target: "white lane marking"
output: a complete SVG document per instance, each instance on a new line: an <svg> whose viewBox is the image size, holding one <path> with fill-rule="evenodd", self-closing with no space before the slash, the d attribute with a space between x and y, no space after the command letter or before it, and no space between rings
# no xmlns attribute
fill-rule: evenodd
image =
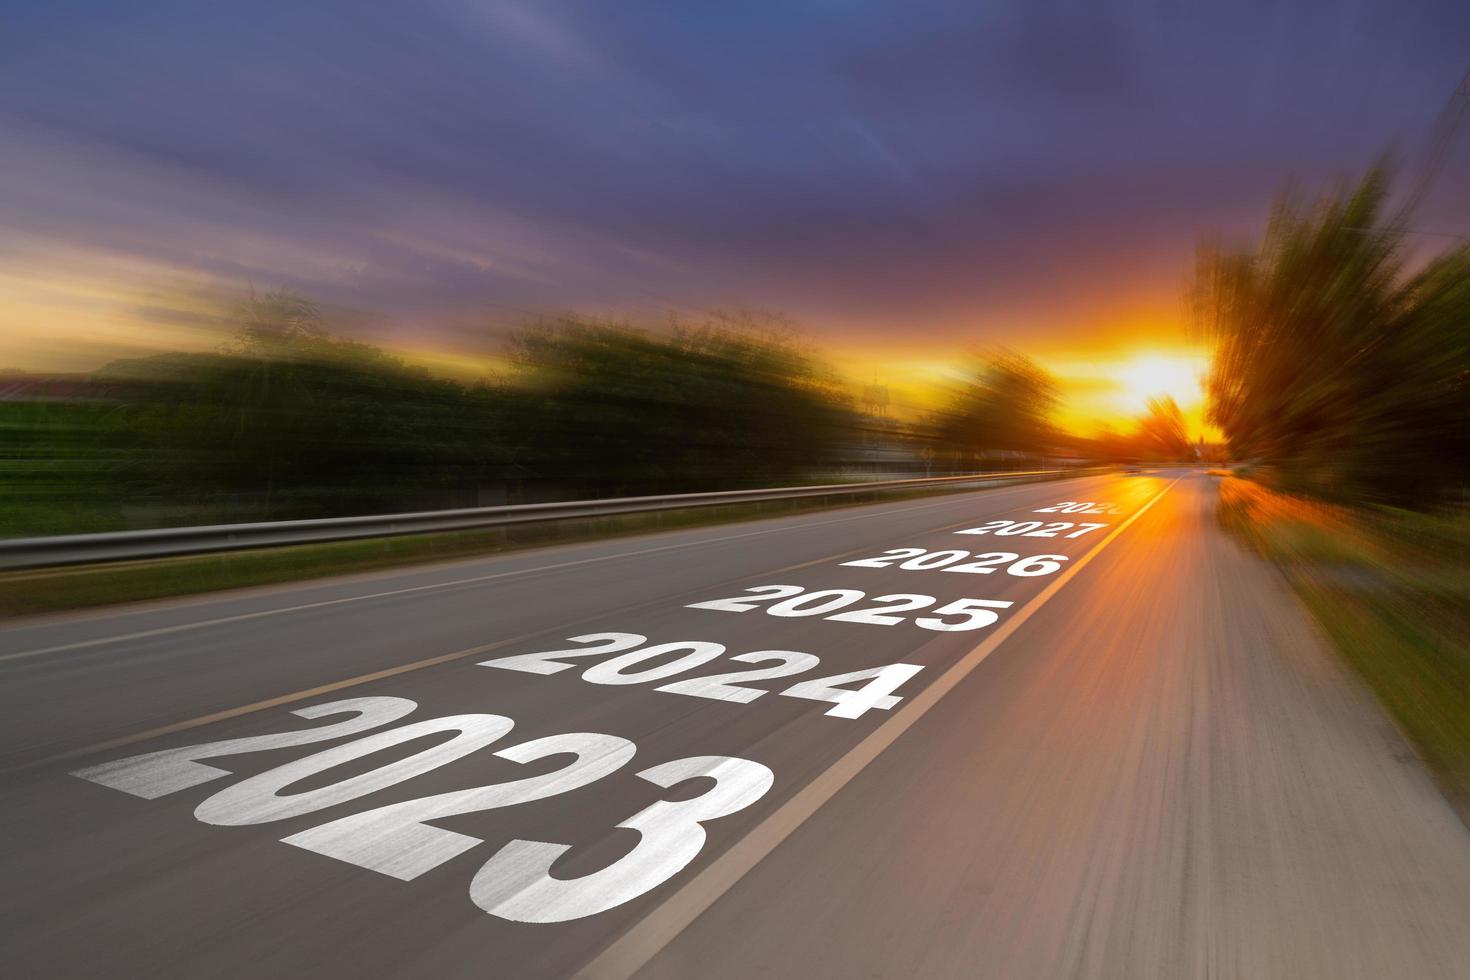
<svg viewBox="0 0 1470 980"><path fill-rule="evenodd" d="M1087 565L1100 552L1146 512L1178 482L1177 478L1154 496L979 645L973 649L868 736L790 798L775 811L605 949L574 975L579 980L624 980L631 977L934 706Z"/></svg>
<svg viewBox="0 0 1470 980"><path fill-rule="evenodd" d="M874 515L863 514L804 524L796 528L768 528L731 535L558 563L443 582L275 608L121 634L0 655L0 663L120 642L147 638L269 616L477 583L513 576L533 574L565 568L716 543L759 535L820 527L857 520L872 520ZM944 500L886 512L905 513L953 504L961 494L954 494ZM1021 486L997 489L992 496L1012 490L1033 489L1034 483Z"/></svg>

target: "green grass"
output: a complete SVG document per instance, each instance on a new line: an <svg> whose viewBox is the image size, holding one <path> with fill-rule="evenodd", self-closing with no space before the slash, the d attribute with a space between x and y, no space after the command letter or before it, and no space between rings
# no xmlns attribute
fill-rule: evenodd
<svg viewBox="0 0 1470 980"><path fill-rule="evenodd" d="M1368 683L1431 768L1457 809L1470 823L1470 546L1470 511L1424 514L1381 508L1351 508L1285 495L1241 479L1221 481L1220 522L1278 565L1335 646Z"/></svg>

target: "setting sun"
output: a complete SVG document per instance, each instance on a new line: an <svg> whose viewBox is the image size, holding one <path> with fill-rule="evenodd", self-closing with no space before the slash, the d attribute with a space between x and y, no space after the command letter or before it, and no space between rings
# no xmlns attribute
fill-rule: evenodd
<svg viewBox="0 0 1470 980"><path fill-rule="evenodd" d="M1181 409L1191 432L1211 439L1217 435L1207 421L1204 382L1210 363L1209 353L1193 347L1133 349L1112 357L1093 355L1049 357L1043 364L1058 380L1062 401L1057 418L1058 424L1072 432L1085 433L1104 427L1128 431L1147 411L1150 398L1172 397Z"/></svg>
<svg viewBox="0 0 1470 980"><path fill-rule="evenodd" d="M1149 354L1136 356L1118 366L1115 374L1119 387L1120 407L1130 411L1144 411L1150 399L1170 397L1183 408L1187 409L1203 401L1202 379L1207 366L1205 359L1195 356Z"/></svg>

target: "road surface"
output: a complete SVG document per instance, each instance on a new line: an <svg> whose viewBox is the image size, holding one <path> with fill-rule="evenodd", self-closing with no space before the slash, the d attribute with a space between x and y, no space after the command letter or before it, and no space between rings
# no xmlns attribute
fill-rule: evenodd
<svg viewBox="0 0 1470 980"><path fill-rule="evenodd" d="M1335 660L1272 573L1215 527L1213 478L1191 470L1035 484L638 537L81 615L12 622L0 631L0 766L4 771L1 927L9 976L806 977L1449 977L1470 975L1470 837L1381 711Z"/></svg>

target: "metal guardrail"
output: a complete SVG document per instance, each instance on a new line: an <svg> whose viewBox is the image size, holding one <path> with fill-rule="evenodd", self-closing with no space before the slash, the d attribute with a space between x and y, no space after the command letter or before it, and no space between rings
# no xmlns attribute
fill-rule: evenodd
<svg viewBox="0 0 1470 980"><path fill-rule="evenodd" d="M815 486L589 500L307 520L249 523L26 538L0 539L0 571L114 562L217 552L512 525L573 518L586 518L811 497L836 497L950 486L959 488L1052 479L1095 472L1083 469L995 472L957 476Z"/></svg>

